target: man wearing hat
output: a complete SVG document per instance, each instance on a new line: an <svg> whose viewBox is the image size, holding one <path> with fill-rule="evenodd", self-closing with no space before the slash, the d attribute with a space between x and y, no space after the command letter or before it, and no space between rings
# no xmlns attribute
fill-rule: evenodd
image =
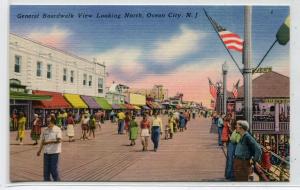
<svg viewBox="0 0 300 190"><path fill-rule="evenodd" d="M248 175L249 177L251 167L250 162L251 159L256 162L260 162L262 153L261 147L260 146L252 136L247 132L249 128L249 125L247 121L243 120L238 120L237 123L236 131L241 135L241 138L239 142L236 147L235 153L234 166L234 174L236 181L248 181Z"/></svg>

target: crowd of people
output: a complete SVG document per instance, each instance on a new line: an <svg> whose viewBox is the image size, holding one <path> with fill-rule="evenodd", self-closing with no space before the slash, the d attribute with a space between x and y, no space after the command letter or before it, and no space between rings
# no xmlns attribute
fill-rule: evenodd
<svg viewBox="0 0 300 190"><path fill-rule="evenodd" d="M225 178L231 181L249 181L252 176L253 178L253 169L255 164L261 162L262 156L262 149L255 139L248 131L249 130L249 126L248 122L244 120L240 120L236 121L230 114L225 115L223 114L219 114L215 112L212 118L212 122L213 126L217 128L218 136L218 145L222 147L225 146L227 150L226 159Z"/></svg>

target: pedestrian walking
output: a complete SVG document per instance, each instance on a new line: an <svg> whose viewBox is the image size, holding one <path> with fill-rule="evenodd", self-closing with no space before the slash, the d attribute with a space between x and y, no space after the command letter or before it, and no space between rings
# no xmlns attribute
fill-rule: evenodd
<svg viewBox="0 0 300 190"><path fill-rule="evenodd" d="M97 129L98 127L100 131L101 129L101 121L102 113L99 109L95 114L96 126Z"/></svg>
<svg viewBox="0 0 300 190"><path fill-rule="evenodd" d="M115 114L113 110L110 112L110 117L111 123L114 123L115 121L115 117L114 119L115 115Z"/></svg>
<svg viewBox="0 0 300 190"><path fill-rule="evenodd" d="M118 134L124 134L125 119L126 116L125 115L122 111L119 111L117 115L118 121Z"/></svg>
<svg viewBox="0 0 300 190"><path fill-rule="evenodd" d="M170 139L174 138L173 137L174 132L174 128L176 128L176 119L173 114L174 113L170 113L170 118L169 116L168 123L169 129Z"/></svg>
<svg viewBox="0 0 300 190"><path fill-rule="evenodd" d="M25 136L25 128L27 120L23 112L22 111L19 113L18 124L18 132L16 140L20 142L18 143L21 145L23 145L23 141Z"/></svg>
<svg viewBox="0 0 300 190"><path fill-rule="evenodd" d="M63 131L63 111L60 111L57 116L56 125L62 129Z"/></svg>
<svg viewBox="0 0 300 190"><path fill-rule="evenodd" d="M143 118L140 123L141 131L141 140L143 148L143 151L147 151L148 149L148 142L150 134L150 121L148 119L146 113L145 115L144 113Z"/></svg>
<svg viewBox="0 0 300 190"><path fill-rule="evenodd" d="M184 112L180 112L179 119L179 131L182 132L183 132L184 127L185 129L186 123L186 119L183 113Z"/></svg>
<svg viewBox="0 0 300 190"><path fill-rule="evenodd" d="M58 170L59 158L61 151L62 132L60 128L59 127L55 125L55 117L51 117L50 122L48 126L44 131L42 135L42 139L40 147L37 153L37 156L40 156L42 149L44 149L44 164L43 168L44 170L43 174L44 178L44 181L51 181L51 176L53 180L54 181L60 181L60 178Z"/></svg>
<svg viewBox="0 0 300 190"><path fill-rule="evenodd" d="M236 132L236 122L234 119L231 123L230 129L231 133L229 141L227 148L226 162L225 171L225 178L231 181L235 181L233 168L234 160L234 156L237 143L239 142L241 137L239 133Z"/></svg>
<svg viewBox="0 0 300 190"><path fill-rule="evenodd" d="M241 135L241 138L239 142L236 147L235 153L234 166L234 172L235 180L238 181L246 181L250 180L248 178L250 174L251 165L250 160L254 161L255 162L260 162L262 153L261 147L260 146L256 141L247 131L249 129L249 125L247 121L243 120L238 120L237 123L236 131Z"/></svg>
<svg viewBox="0 0 300 190"><path fill-rule="evenodd" d="M129 124L131 120L131 114L128 112L126 112L125 115L124 123L124 127L126 134L129 132Z"/></svg>
<svg viewBox="0 0 300 190"><path fill-rule="evenodd" d="M131 141L130 145L132 146L136 144L135 141L137 139L138 133L138 125L136 121L135 120L135 116L132 116L132 118L129 123L129 140Z"/></svg>
<svg viewBox="0 0 300 190"><path fill-rule="evenodd" d="M89 130L89 136L90 138L91 134L93 134L93 138L95 138L95 134L96 122L94 115L91 115L89 121L89 126L88 124Z"/></svg>
<svg viewBox="0 0 300 190"><path fill-rule="evenodd" d="M158 148L159 144L160 136L162 133L162 128L163 126L161 118L157 116L157 115L156 111L153 116L152 122L151 135L151 139L154 145L154 151L156 152Z"/></svg>
<svg viewBox="0 0 300 190"><path fill-rule="evenodd" d="M40 140L41 131L42 123L41 119L38 114L34 114L34 118L32 123L33 123L31 131L31 137L33 141L35 141L33 145L37 145L38 143L39 138Z"/></svg>
<svg viewBox="0 0 300 190"><path fill-rule="evenodd" d="M222 136L223 124L223 120L221 115L219 113L217 116L218 119L217 120L216 126L217 124L218 134L218 144L219 146L223 146L222 141Z"/></svg>
<svg viewBox="0 0 300 190"><path fill-rule="evenodd" d="M69 112L68 115L66 123L67 123L67 135L69 138L69 142L73 142L75 140L73 139L75 135L74 127L75 123L72 112Z"/></svg>
<svg viewBox="0 0 300 190"><path fill-rule="evenodd" d="M87 134L88 127L89 121L88 115L85 114L83 117L83 119L81 121L82 135L81 139L83 140L88 139Z"/></svg>

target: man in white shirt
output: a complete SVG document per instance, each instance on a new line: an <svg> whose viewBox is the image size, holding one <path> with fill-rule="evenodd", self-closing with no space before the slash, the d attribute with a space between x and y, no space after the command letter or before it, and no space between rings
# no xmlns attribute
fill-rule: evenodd
<svg viewBox="0 0 300 190"><path fill-rule="evenodd" d="M49 126L43 131L42 136L42 140L41 145L38 152L37 151L37 156L40 156L42 150L44 147L44 181L51 181L50 176L51 175L53 179L53 181L60 181L60 179L58 171L58 165L59 155L61 152L61 145L62 133L61 129L57 126L55 124L55 117L51 116Z"/></svg>

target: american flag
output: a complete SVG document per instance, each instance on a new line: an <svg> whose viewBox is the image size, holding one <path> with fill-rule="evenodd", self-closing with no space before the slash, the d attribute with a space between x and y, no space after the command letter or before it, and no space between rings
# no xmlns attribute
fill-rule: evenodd
<svg viewBox="0 0 300 190"><path fill-rule="evenodd" d="M210 18L214 28L216 29L219 35L223 42L226 46L229 49L241 52L243 51L243 42L244 42L239 35L236 34L227 30L210 17L208 18Z"/></svg>
<svg viewBox="0 0 300 190"><path fill-rule="evenodd" d="M234 98L237 98L238 96L238 91L239 81L241 80L238 80L236 84L237 85L234 85L232 93L233 93Z"/></svg>
<svg viewBox="0 0 300 190"><path fill-rule="evenodd" d="M210 93L215 100L217 97L217 90L215 86L211 81L210 78L208 78L209 82L209 87Z"/></svg>

